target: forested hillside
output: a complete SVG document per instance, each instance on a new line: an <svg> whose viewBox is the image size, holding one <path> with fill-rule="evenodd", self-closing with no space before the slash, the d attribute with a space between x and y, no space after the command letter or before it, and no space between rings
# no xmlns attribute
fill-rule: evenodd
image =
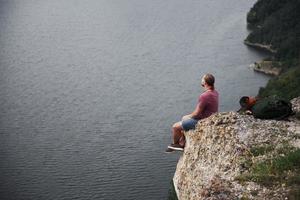
<svg viewBox="0 0 300 200"><path fill-rule="evenodd" d="M266 87L260 90L259 96L266 96L274 94L281 95L289 99L300 95L300 68L299 64L300 58L300 0L258 0L257 2L249 12L247 16L247 22L252 31L246 39L247 42L260 44L268 46L275 51L274 55L272 59L276 61L280 61L284 70L284 73L277 77L269 81Z"/></svg>

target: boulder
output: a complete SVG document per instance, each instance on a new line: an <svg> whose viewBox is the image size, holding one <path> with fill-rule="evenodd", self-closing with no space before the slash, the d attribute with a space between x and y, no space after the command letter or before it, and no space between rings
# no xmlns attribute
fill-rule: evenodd
<svg viewBox="0 0 300 200"><path fill-rule="evenodd" d="M186 146L183 153L178 162L176 171L173 179L175 190L179 200L224 199L239 199L243 198L252 199L284 199L288 197L292 187L283 182L277 182L271 185L263 184L261 182L245 178L247 174L250 174L253 166L263 163L267 163L280 154L283 148L285 154L287 149L293 152L300 147L300 122L296 117L292 116L288 121L266 120L256 119L248 115L242 115L235 112L226 112L213 115L206 119L199 121L195 130L185 132L186 140ZM294 110L299 113L300 107L300 97L292 100ZM263 148L264 152L259 152Z"/></svg>

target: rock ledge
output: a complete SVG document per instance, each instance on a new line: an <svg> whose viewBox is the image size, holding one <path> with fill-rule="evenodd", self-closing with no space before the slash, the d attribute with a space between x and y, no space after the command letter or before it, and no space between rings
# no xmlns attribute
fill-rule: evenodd
<svg viewBox="0 0 300 200"><path fill-rule="evenodd" d="M243 115L233 112L227 113L218 113L204 120L198 122L196 129L185 133L187 142L183 155L179 159L173 180L175 189L179 200L222 199L240 199L244 198L251 199L283 199L287 198L290 188L284 184L280 185L267 186L251 181L240 182L236 178L248 170L245 164L247 160L256 163L266 160L277 154L277 149L281 148L285 145L289 145L293 148L300 148L300 122L296 117L292 117L287 121L265 120L254 119L252 116ZM267 144L275 148L265 155L255 156L250 152L252 148ZM292 100L294 110L299 113L300 107L300 97Z"/></svg>

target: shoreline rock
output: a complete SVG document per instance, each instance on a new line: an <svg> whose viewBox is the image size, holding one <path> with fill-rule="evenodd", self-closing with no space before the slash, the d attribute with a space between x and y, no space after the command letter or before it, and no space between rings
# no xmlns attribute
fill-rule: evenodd
<svg viewBox="0 0 300 200"><path fill-rule="evenodd" d="M252 67L254 71L260 72L268 75L277 76L281 74L282 70L280 62L272 61L262 61L258 62L254 62L256 63L250 65L251 69Z"/></svg>
<svg viewBox="0 0 300 200"><path fill-rule="evenodd" d="M204 120L199 121L195 130L191 131L185 132L186 140L186 146L184 151L178 162L175 174L173 180L176 193L179 200L198 200L205 199L210 200L225 199L240 199L244 198L249 199L286 199L290 194L292 187L288 185L275 182L270 187L247 179L242 182L236 178L249 172L248 162L252 166L258 163L267 161L279 155L279 149L285 149L287 144L291 148L300 148L300 120L292 116L288 121L266 120L254 119L253 116L243 115L233 112L227 113L218 113ZM264 155L258 155L254 156L253 149L263 147L264 144L273 147ZM294 112L299 112L300 104L300 97L292 100Z"/></svg>
<svg viewBox="0 0 300 200"><path fill-rule="evenodd" d="M277 53L277 50L271 48L273 47L270 45L266 45L258 43L252 43L246 40L244 40L244 44L248 45L249 46L264 50L265 50L273 54Z"/></svg>

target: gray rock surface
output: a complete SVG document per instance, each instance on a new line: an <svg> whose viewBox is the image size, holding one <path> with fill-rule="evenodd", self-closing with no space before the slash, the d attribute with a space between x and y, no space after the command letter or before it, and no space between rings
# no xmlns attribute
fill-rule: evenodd
<svg viewBox="0 0 300 200"><path fill-rule="evenodd" d="M253 162L266 159L271 156L272 158L272 152L262 156L252 157L249 154L251 148L259 145L270 144L277 148L284 144L288 144L296 148L300 148L300 121L295 117L291 117L288 121L266 120L255 119L251 116L247 115L242 115L232 112L226 113L218 113L204 120L199 121L194 131L185 132L186 140L186 146L183 153L178 162L176 171L173 179L176 192L179 200L223 199L239 199L247 197L249 199L285 199L289 190L285 185L271 188L260 185L254 182L239 183L235 178L245 171L243 164L245 157L250 156ZM300 98L292 100L293 108L296 112L300 112Z"/></svg>

